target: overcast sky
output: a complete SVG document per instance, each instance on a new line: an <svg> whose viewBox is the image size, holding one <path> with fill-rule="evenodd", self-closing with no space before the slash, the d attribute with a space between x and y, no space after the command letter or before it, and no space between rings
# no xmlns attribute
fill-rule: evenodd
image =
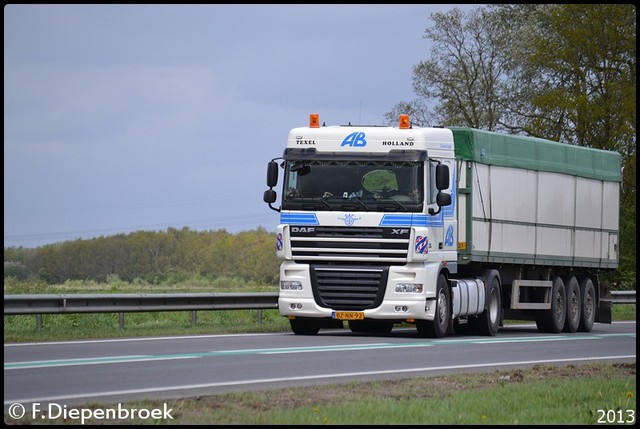
<svg viewBox="0 0 640 429"><path fill-rule="evenodd" d="M396 103L413 99L412 66L428 58L430 47L422 35L431 22L429 14L458 7L467 10L477 6L461 4L428 5L6 5L4 9L4 246L38 247L44 244L145 230L163 231L169 227L236 232L262 227L273 231L279 216L262 201L268 160L282 155L290 127L307 126L309 113L320 113L320 120L330 126L348 123L383 124L384 116Z"/></svg>

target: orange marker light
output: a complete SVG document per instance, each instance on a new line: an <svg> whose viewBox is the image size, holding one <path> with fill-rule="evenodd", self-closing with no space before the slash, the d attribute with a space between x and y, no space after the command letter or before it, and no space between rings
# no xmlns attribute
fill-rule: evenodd
<svg viewBox="0 0 640 429"><path fill-rule="evenodd" d="M402 129L409 129L410 127L410 122L409 115L405 114L401 114L400 116L399 123L399 128Z"/></svg>
<svg viewBox="0 0 640 429"><path fill-rule="evenodd" d="M320 127L319 120L319 114L310 114L310 120L309 127L312 128L318 128Z"/></svg>

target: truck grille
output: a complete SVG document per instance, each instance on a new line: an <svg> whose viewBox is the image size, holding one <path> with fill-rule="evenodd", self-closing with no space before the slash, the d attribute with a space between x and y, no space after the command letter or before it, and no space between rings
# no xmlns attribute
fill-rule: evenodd
<svg viewBox="0 0 640 429"><path fill-rule="evenodd" d="M387 280L388 268L384 267L359 267L337 266L310 266L312 288L317 304L323 307L337 310L358 311L377 307L382 301Z"/></svg>
<svg viewBox="0 0 640 429"><path fill-rule="evenodd" d="M291 229L291 246L293 259L297 262L308 263L320 262L337 263L354 263L370 265L402 265L406 263L407 259L409 240L409 229L401 230L391 228L373 227L314 227L312 231L297 231L295 227Z"/></svg>

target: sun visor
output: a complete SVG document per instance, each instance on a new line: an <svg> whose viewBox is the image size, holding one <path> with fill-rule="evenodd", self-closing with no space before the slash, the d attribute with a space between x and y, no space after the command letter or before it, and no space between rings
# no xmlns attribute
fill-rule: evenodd
<svg viewBox="0 0 640 429"><path fill-rule="evenodd" d="M343 152L321 152L314 148L286 148L283 157L286 160L306 160L317 159L330 160L334 159L339 160L363 160L386 161L404 161L421 162L427 159L427 151L415 150L393 149L386 153L366 152L347 153Z"/></svg>

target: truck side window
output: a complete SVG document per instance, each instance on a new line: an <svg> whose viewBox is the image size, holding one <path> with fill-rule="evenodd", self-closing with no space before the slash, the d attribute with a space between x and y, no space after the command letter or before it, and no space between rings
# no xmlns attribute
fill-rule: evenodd
<svg viewBox="0 0 640 429"><path fill-rule="evenodd" d="M429 178L427 200L427 205L436 204L436 197L438 193L438 189L436 187L436 168L439 162L433 161L429 161Z"/></svg>

